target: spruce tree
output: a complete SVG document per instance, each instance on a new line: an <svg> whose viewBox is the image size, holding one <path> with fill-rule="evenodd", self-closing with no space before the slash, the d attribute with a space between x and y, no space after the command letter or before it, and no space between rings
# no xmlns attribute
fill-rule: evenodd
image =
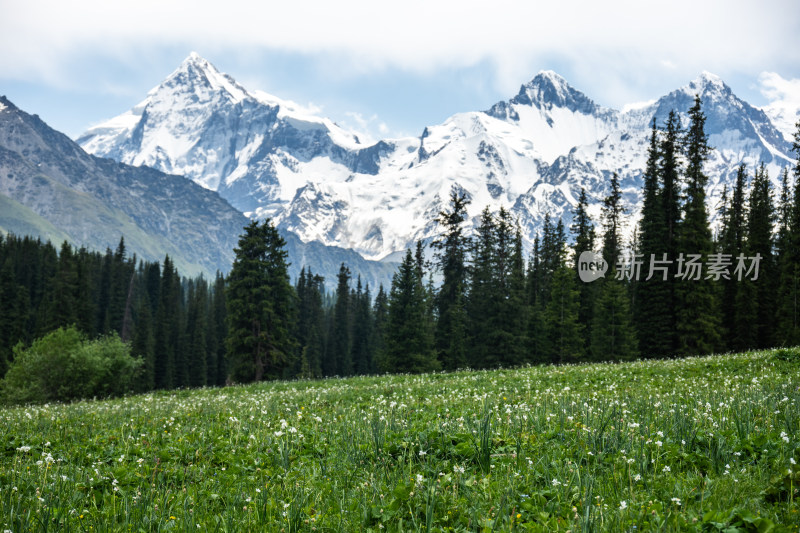
<svg viewBox="0 0 800 533"><path fill-rule="evenodd" d="M465 306L467 279L466 254L469 243L463 232L463 225L467 217L467 208L469 201L465 195L454 189L451 193L449 209L441 211L438 215L436 222L442 230L442 235L431 244L436 249L435 258L436 266L442 277L442 282L435 299L435 303L438 319L436 325L435 341L438 359L444 369L453 370L466 366L467 357L466 350L466 319Z"/></svg>
<svg viewBox="0 0 800 533"><path fill-rule="evenodd" d="M747 225L747 256L751 258L760 257L758 279L754 281L755 271L747 278L747 282L754 284L754 320L752 324L754 328L755 346L762 349L773 346L775 297L776 281L775 270L773 228L775 216L770 180L765 166L762 162L755 173L750 194Z"/></svg>
<svg viewBox="0 0 800 533"><path fill-rule="evenodd" d="M719 241L719 252L728 256L732 259L745 252L746 216L745 193L748 180L746 166L743 162L738 168L733 190L729 200L725 203ZM730 275L728 279L721 279L722 288L721 292L722 326L726 334L727 342L724 348L739 351L753 347L748 333L750 317L743 318L743 308L741 302L747 302L748 295L736 296L744 286Z"/></svg>
<svg viewBox="0 0 800 533"><path fill-rule="evenodd" d="M383 361L383 371L417 373L431 371L440 368L434 349L434 341L431 329L425 325L427 314L424 283L419 276L419 269L410 248L394 276L388 303L388 321L386 327L386 353Z"/></svg>
<svg viewBox="0 0 800 533"><path fill-rule="evenodd" d="M579 293L577 289L573 269L564 263L554 271L552 277L550 291L550 298L546 306L543 316L544 340L543 352L548 357L549 362L561 364L574 362L580 360L585 354L583 338L583 331L584 325L578 322L579 300Z"/></svg>
<svg viewBox="0 0 800 533"><path fill-rule="evenodd" d="M171 260L168 255L164 259L159 292L159 301L155 319L156 329L155 338L154 380L156 389L168 389L176 387L178 382L177 358L176 353L180 336L178 317L178 307L180 303L180 280Z"/></svg>
<svg viewBox="0 0 800 533"><path fill-rule="evenodd" d="M654 117L652 125L647 161L643 177L643 200L639 231L639 238L637 254L642 263L642 271L637 275L632 276L636 302L634 313L642 357L661 357L672 353L674 329L671 283L664 281L657 275L648 280L650 258L661 258L668 240L664 195L661 177L662 139Z"/></svg>
<svg viewBox="0 0 800 533"><path fill-rule="evenodd" d="M285 367L290 364L294 346L290 333L294 314L294 297L287 271L285 244L270 220L266 220L260 226L256 220L246 225L235 250L236 257L228 279L226 295L228 331L226 345L233 378L240 381L259 381L265 379L275 379L281 376Z"/></svg>
<svg viewBox="0 0 800 533"><path fill-rule="evenodd" d="M389 301L388 296L382 285L380 285L373 306L373 314L374 320L372 345L373 347L373 366L370 372L376 372L380 370L386 371L389 367L386 348L388 324L389 320Z"/></svg>
<svg viewBox="0 0 800 533"><path fill-rule="evenodd" d="M193 387L201 387L206 385L208 360L207 353L207 339L208 286L202 276L195 280L189 280L187 294L188 307L186 314L186 332L188 376L189 385Z"/></svg>
<svg viewBox="0 0 800 533"><path fill-rule="evenodd" d="M591 328L591 359L597 361L618 361L634 359L637 355L637 344L631 316L629 295L626 285L618 278L616 266L621 249L621 237L622 217L625 211L622 205L618 178L615 173L611 179L609 191L603 203L603 244L602 255L609 268L605 277L592 282L598 286Z"/></svg>
<svg viewBox="0 0 800 533"><path fill-rule="evenodd" d="M720 327L721 319L715 283L698 270L696 275L689 266L689 259L693 257L701 262L707 260L714 249L706 208L706 196L705 189L708 180L703 168L711 150L705 130L705 116L701 109L701 100L696 95L693 107L689 111L690 122L685 141L687 163L685 172L686 184L686 197L683 207L683 219L677 228L674 240L677 244L676 254L669 256L679 269L673 272L678 279L675 284L677 353L683 355L695 355L711 353L721 345ZM688 259L684 264L681 258Z"/></svg>
<svg viewBox="0 0 800 533"><path fill-rule="evenodd" d="M786 229L785 236L781 241L780 273L776 319L776 342L783 346L793 346L800 345L800 121L798 121L792 146L797 158L793 171L794 187L791 200L786 199L783 207ZM787 183L786 189L790 189Z"/></svg>
<svg viewBox="0 0 800 533"><path fill-rule="evenodd" d="M487 206L481 213L480 222L472 247L472 259L469 270L469 287L467 299L468 344L469 364L474 368L484 368L495 362L490 360L492 326L487 319L487 315L491 316L494 309L493 300L496 296L493 291L494 258L496 243L496 230L494 218Z"/></svg>
<svg viewBox="0 0 800 533"><path fill-rule="evenodd" d="M588 206L588 201L585 189L581 188L579 200L574 213L571 229L574 236L574 255L576 259L576 281L579 293L580 304L579 309L579 323L584 324L591 324L592 320L594 303L597 292L595 283L584 283L580 281L578 271L578 260L583 252L594 251L595 229L587 210ZM589 336L590 328L586 328L584 338L585 345L588 349L591 340Z"/></svg>
<svg viewBox="0 0 800 533"><path fill-rule="evenodd" d="M333 317L331 335L331 348L326 375L352 376L353 370L353 364L351 351L352 309L350 303L350 280L351 276L349 268L342 263L340 269L337 280L336 301Z"/></svg>
<svg viewBox="0 0 800 533"><path fill-rule="evenodd" d="M372 325L371 298L368 284L362 291L361 279L358 275L356 286L356 290L353 294L352 304L353 308L353 322L352 357L354 373L358 375L364 375L369 373L372 367L372 348L371 344L373 323Z"/></svg>
<svg viewBox="0 0 800 533"><path fill-rule="evenodd" d="M215 351L208 353L213 354L213 360L207 365L209 372L209 384L220 386L226 385L228 377L228 362L226 356L227 351L226 342L228 329L227 324L226 284L225 277L219 272L217 272L212 293L212 302L210 316L210 322L213 323L214 337L216 340L215 347Z"/></svg>

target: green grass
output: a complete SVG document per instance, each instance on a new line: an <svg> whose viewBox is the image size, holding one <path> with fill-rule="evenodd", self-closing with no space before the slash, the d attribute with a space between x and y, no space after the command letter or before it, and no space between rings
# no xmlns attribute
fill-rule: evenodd
<svg viewBox="0 0 800 533"><path fill-rule="evenodd" d="M271 383L250 386L157 393L114 400L0 410L0 530L38 531L798 531L799 517L800 451L800 364L769 351L668 361L530 368L496 371Z"/></svg>

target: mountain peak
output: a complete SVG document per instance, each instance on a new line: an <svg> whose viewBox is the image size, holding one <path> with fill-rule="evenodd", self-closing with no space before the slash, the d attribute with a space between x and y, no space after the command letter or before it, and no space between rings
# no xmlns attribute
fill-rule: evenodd
<svg viewBox="0 0 800 533"><path fill-rule="evenodd" d="M565 78L551 70L542 70L528 83L521 86L519 93L511 100L512 104L524 105L536 107L542 110L550 110L556 107L563 108L588 115L597 114L603 111L597 104L583 93L570 85Z"/></svg>
<svg viewBox="0 0 800 533"><path fill-rule="evenodd" d="M249 96L248 92L231 77L221 72L208 60L193 51L187 57L175 71L171 73L161 85L151 92L158 92L164 88L171 89L180 88L194 93L205 92L222 93L235 102L239 102Z"/></svg>
<svg viewBox="0 0 800 533"><path fill-rule="evenodd" d="M718 75L707 71L702 71L696 79L690 82L688 86L684 87L685 91L690 93L699 95L702 97L708 93L723 95L732 95L732 91Z"/></svg>

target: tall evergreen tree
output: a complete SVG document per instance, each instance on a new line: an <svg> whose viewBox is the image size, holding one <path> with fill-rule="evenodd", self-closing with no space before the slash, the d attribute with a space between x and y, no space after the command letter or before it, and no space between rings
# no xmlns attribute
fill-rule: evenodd
<svg viewBox="0 0 800 533"><path fill-rule="evenodd" d="M442 235L431 244L436 250L435 259L436 265L442 276L442 282L435 299L435 304L438 318L436 326L435 343L439 361L444 369L453 370L466 366L467 359L466 348L466 315L465 308L467 277L466 259L468 240L463 233L463 225L467 217L468 197L454 189L451 193L449 209L441 211L435 221L442 229Z"/></svg>
<svg viewBox="0 0 800 533"><path fill-rule="evenodd" d="M326 375L338 375L342 376L353 375L353 364L351 351L352 309L350 303L350 280L351 276L349 268L342 263L340 269L337 280L336 300L330 334L330 352L328 356Z"/></svg>
<svg viewBox="0 0 800 533"><path fill-rule="evenodd" d="M394 276L389 299L385 357L383 361L386 371L416 373L430 371L439 368L434 348L434 341L431 329L424 324L427 318L424 282L419 276L419 269L410 248Z"/></svg>
<svg viewBox="0 0 800 533"><path fill-rule="evenodd" d="M284 367L290 364L295 341L290 336L291 324L294 319L294 295L288 279L285 244L270 220L266 220L260 226L256 220L244 227L245 233L240 237L232 270L229 274L226 298L228 320L227 351L233 378L242 381L257 381L281 377Z"/></svg>
<svg viewBox="0 0 800 533"><path fill-rule="evenodd" d="M726 201L723 209L722 224L719 241L719 252L728 256L735 258L744 252L746 227L746 214L745 193L747 182L747 175L746 166L743 162L738 168L735 182L730 199ZM728 340L724 347L728 349L743 350L752 347L748 339L749 334L747 326L751 318L742 319L742 306L737 304L737 295L744 286L733 277L729 279L721 279L722 288L721 292L722 326Z"/></svg>
<svg viewBox="0 0 800 533"><path fill-rule="evenodd" d="M776 291L775 261L773 255L774 242L773 235L773 227L775 220L775 212L772 197L771 185L765 165L762 163L755 173L750 194L747 225L747 257L760 257L758 280L752 280L754 272L747 281L754 284L755 297L753 301L755 306L753 326L755 330L755 343L758 348L767 348L773 346L774 322L774 311L776 303Z"/></svg>
<svg viewBox="0 0 800 533"><path fill-rule="evenodd" d="M550 298L546 306L543 317L544 339L544 346L543 351L552 363L570 363L580 360L585 354L583 339L583 331L584 325L578 322L579 296L573 270L564 263L553 273L550 290Z"/></svg>
<svg viewBox="0 0 800 533"><path fill-rule="evenodd" d="M491 338L491 331L492 325L488 323L487 316L493 307L492 301L496 296L493 291L492 281L494 268L493 262L496 244L496 228L494 218L487 206L481 213L480 222L472 247L472 259L469 271L469 288L467 300L468 345L469 363L473 368L483 368L490 364Z"/></svg>
<svg viewBox="0 0 800 533"><path fill-rule="evenodd" d="M677 139L676 117L672 117L671 124L670 142L666 143L653 118L646 166L643 178L643 202L639 230L638 255L643 263L641 273L633 273L636 304L634 313L641 353L645 357L661 357L672 353L674 333L674 307L672 297L672 285L670 281L664 281L657 275L647 279L651 260L663 258L662 254L667 252L668 234L665 194L662 178L662 148L666 146L671 153L668 159L674 159L675 144ZM671 194L677 198L672 180L678 179L671 174L670 179ZM669 164L670 169L677 164Z"/></svg>
<svg viewBox="0 0 800 533"><path fill-rule="evenodd" d="M787 228L785 238L781 239L780 262L779 294L776 316L776 342L784 346L791 346L800 345L800 121L798 121L792 147L797 159L793 170L794 188L791 200L786 200L783 209Z"/></svg>
<svg viewBox="0 0 800 533"><path fill-rule="evenodd" d="M159 389L168 389L178 386L177 352L180 335L178 312L178 308L180 304L180 280L171 260L167 254L163 263L160 287L158 308L156 313L155 352L154 370L155 386Z"/></svg>
<svg viewBox="0 0 800 533"><path fill-rule="evenodd" d="M186 362L188 366L188 373L189 385L193 387L201 387L207 384L207 369L208 360L207 351L208 347L207 340L208 284L202 276L195 280L188 280L187 299L188 303L186 324L187 352Z"/></svg>
<svg viewBox="0 0 800 533"><path fill-rule="evenodd" d="M213 354L213 361L210 361L207 366L209 373L209 384L220 386L225 385L227 381L229 372L226 354L227 352L226 341L228 333L227 322L226 285L225 277L219 272L217 272L212 293L212 302L210 316L210 323L213 324L214 338L216 339L215 350L208 353Z"/></svg>
<svg viewBox="0 0 800 533"><path fill-rule="evenodd" d="M372 373L381 370L386 371L389 367L387 348L387 340L389 317L389 299L382 285L380 285L373 306L373 315L374 319L372 347L373 345L373 364Z"/></svg>
<svg viewBox="0 0 800 533"><path fill-rule="evenodd" d="M352 304L353 308L353 322L352 357L354 374L362 375L368 374L372 367L372 331L373 325L369 284L363 291L360 276L357 277L356 290L353 294Z"/></svg>
<svg viewBox="0 0 800 533"><path fill-rule="evenodd" d="M615 173L611 179L609 191L603 203L603 224L604 230L602 255L609 268L605 277L593 282L598 286L591 328L591 355L593 360L600 361L612 360L617 361L634 359L637 354L637 343L630 308L630 301L627 288L618 277L616 267L621 250L621 237L622 217L625 211L621 203L621 194L618 178Z"/></svg>
<svg viewBox="0 0 800 533"><path fill-rule="evenodd" d="M584 188L581 188L578 204L575 210L571 230L574 236L574 253L576 260L576 281L579 293L579 315L578 319L581 324L592 324L594 302L597 294L596 285L592 283L583 283L579 281L578 266L578 260L583 252L594 251L595 233L594 226L588 213L588 199ZM586 328L584 337L585 347L589 348L590 342L589 333L591 328Z"/></svg>
<svg viewBox="0 0 800 533"><path fill-rule="evenodd" d="M713 242L707 214L705 189L708 180L703 168L711 150L705 130L705 116L702 111L700 98L696 95L694 104L689 111L690 122L686 137L686 199L683 206L683 219L676 231L677 253L669 257L677 263L675 290L677 353L684 355L710 354L721 345L720 329L721 320L715 281L706 278L699 269L695 275L688 260L695 253L701 262L714 252ZM681 263L681 258L687 258L686 263Z"/></svg>

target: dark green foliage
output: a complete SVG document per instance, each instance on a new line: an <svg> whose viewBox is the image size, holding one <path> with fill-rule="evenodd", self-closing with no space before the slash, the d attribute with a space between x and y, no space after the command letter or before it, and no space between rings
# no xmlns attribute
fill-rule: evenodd
<svg viewBox="0 0 800 533"><path fill-rule="evenodd" d="M607 279L602 280L598 297L595 304L595 311L591 329L592 335L591 352L593 361L626 361L635 359L638 355L637 344L634 328L632 324L628 291L623 283L612 275Z"/></svg>
<svg viewBox="0 0 800 533"><path fill-rule="evenodd" d="M114 334L90 342L74 326L58 329L37 340L27 349L20 344L14 348L14 360L2 383L2 396L7 403L21 403L67 401L84 398L113 396L123 394L133 389L137 373L141 366L141 361L131 356L129 347Z"/></svg>
<svg viewBox="0 0 800 533"><path fill-rule="evenodd" d="M745 252L746 217L745 192L747 182L747 173L745 164L741 164L738 169L736 179L731 197L723 199L722 226L719 241L718 250L722 253L734 258ZM742 350L751 348L753 344L750 334L751 317L744 315L744 306L737 304L737 299L747 301L748 295L737 295L742 290L749 291L750 287L745 287L735 277L721 280L722 287L721 292L722 324L728 339L728 347L735 350Z"/></svg>
<svg viewBox="0 0 800 533"><path fill-rule="evenodd" d="M364 375L374 371L372 344L373 319L371 309L371 297L368 284L362 291L361 279L359 275L356 285L356 291L351 294L353 322L352 335L352 351L351 358L353 362L353 370L355 374Z"/></svg>
<svg viewBox="0 0 800 533"><path fill-rule="evenodd" d="M436 221L442 229L442 235L431 244L436 250L436 266L442 276L442 283L435 297L435 305L438 318L435 337L438 356L443 368L449 370L465 367L467 362L466 343L466 313L465 308L467 281L466 257L468 249L468 240L463 234L463 224L467 217L467 208L469 201L465 196L454 190L451 193L449 210L440 212Z"/></svg>
<svg viewBox="0 0 800 533"><path fill-rule="evenodd" d="M431 371L440 367L435 353L432 324L427 323L429 314L424 285L420 275L418 265L409 248L405 257L393 279L388 305L388 319L386 327L386 351L382 361L384 371L417 373Z"/></svg>
<svg viewBox="0 0 800 533"><path fill-rule="evenodd" d="M648 273L646 268L652 256L660 257L664 250L666 239L666 216L663 208L662 189L660 182L659 162L661 154L660 134L654 118L648 151L648 157L643 178L643 202L639 230L638 252L643 262L642 274L634 284L635 300L634 313L635 321L639 334L641 354L645 357L656 357L671 354L673 333L672 324L671 287L656 277L645 282L644 278Z"/></svg>
<svg viewBox="0 0 800 533"><path fill-rule="evenodd" d="M352 318L350 302L350 282L351 274L349 268L342 262L337 279L336 302L334 307L329 336L330 340L330 345L323 368L324 375L329 376L337 375L343 376L352 374L351 334L352 324Z"/></svg>
<svg viewBox="0 0 800 533"><path fill-rule="evenodd" d="M794 183L792 194L787 172L784 177L784 185L781 192L780 223L783 233L779 235L778 264L779 268L778 299L776 315L776 341L779 345L791 346L800 344L800 121L797 122L792 148L797 158L793 171Z"/></svg>
<svg viewBox="0 0 800 533"><path fill-rule="evenodd" d="M705 261L714 250L711 232L708 221L705 190L708 180L703 168L710 152L705 131L705 116L701 109L700 99L696 96L694 105L689 111L690 123L685 140L687 165L685 176L686 186L682 220L677 229L678 254L669 256L678 263L678 270L682 265L680 261L681 257L689 258L689 254L697 254ZM684 275L675 284L677 353L681 355L709 354L721 346L721 337L719 333L721 321L718 299L718 285L701 274L699 279L694 279L688 269L683 272L675 271L676 276Z"/></svg>
<svg viewBox="0 0 800 533"><path fill-rule="evenodd" d="M751 188L747 222L747 244L746 251L747 257L760 257L758 279L752 280L754 273L747 277L747 283L754 283L754 297L751 301L754 306L754 319L753 324L756 348L767 348L773 345L774 310L776 303L775 291L777 282L774 252L773 226L775 221L775 212L772 197L771 185L765 165L762 163L756 171Z"/></svg>
<svg viewBox="0 0 800 533"><path fill-rule="evenodd" d="M245 232L240 237L233 266L228 278L228 284L226 297L228 333L226 339L227 353L233 379L245 382L279 378L291 362L294 346L290 331L294 313L294 293L288 279L285 246L284 242L270 221L266 220L261 225L254 221L244 228Z"/></svg>
<svg viewBox="0 0 800 533"><path fill-rule="evenodd" d="M581 188L578 204L575 209L571 231L574 236L574 254L576 266L576 277L580 303L579 308L579 323L584 324L592 324L594 302L597 294L597 286L592 283L584 283L579 281L577 263L582 253L594 250L595 229L587 211L588 201L585 190ZM590 328L586 328L584 338L585 345L588 349L591 340L589 336Z"/></svg>
<svg viewBox="0 0 800 533"><path fill-rule="evenodd" d="M621 194L618 178L615 173L610 180L609 192L603 203L603 242L602 255L604 260L609 266L606 276L592 283L597 286L592 321L583 325L591 331L591 359L597 361L619 361L632 360L638 355L635 331L632 324L632 317L630 309L630 299L626 285L617 276L616 264L621 252L621 229L624 210L621 204Z"/></svg>
<svg viewBox="0 0 800 533"><path fill-rule="evenodd" d="M295 365L296 375L307 378L318 378L322 376L322 360L325 348L323 333L325 315L323 307L324 279L318 275L313 275L310 269L302 268L296 286L298 302L298 317L296 327L296 336L300 355Z"/></svg>
<svg viewBox="0 0 800 533"><path fill-rule="evenodd" d="M574 270L563 264L553 272L550 290L550 298L544 310L542 325L544 330L544 336L542 352L552 363L570 363L580 361L585 355L583 336L584 325L578 322L579 296L574 275Z"/></svg>
<svg viewBox="0 0 800 533"><path fill-rule="evenodd" d="M382 285L380 285L373 306L373 332L372 336L373 358L373 363L375 371L388 369L387 352L386 343L389 319L389 298Z"/></svg>
<svg viewBox="0 0 800 533"><path fill-rule="evenodd" d="M196 280L188 280L188 302L186 332L186 362L188 369L189 385L193 387L205 386L208 372L208 348L206 336L208 331L208 283L201 277Z"/></svg>

